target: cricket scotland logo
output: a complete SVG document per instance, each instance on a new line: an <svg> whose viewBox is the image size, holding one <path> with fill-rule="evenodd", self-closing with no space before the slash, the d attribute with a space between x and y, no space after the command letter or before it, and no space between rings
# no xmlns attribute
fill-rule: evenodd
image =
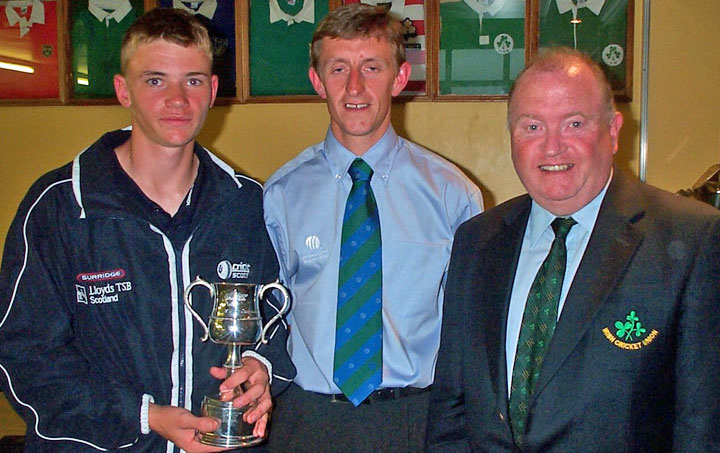
<svg viewBox="0 0 720 453"><path fill-rule="evenodd" d="M231 279L238 279L236 278L244 279L248 278L252 266L248 263L243 262L237 263L233 263L228 260L223 260L218 263L216 270L219 277L224 280Z"/></svg>
<svg viewBox="0 0 720 453"><path fill-rule="evenodd" d="M602 329L603 334L610 343L619 348L629 350L638 350L648 345L653 342L659 333L656 329L652 329L649 333L640 320L635 310L631 310L629 314L626 316L625 321L616 321L614 325L615 329L615 333L611 332L610 328L606 327Z"/></svg>

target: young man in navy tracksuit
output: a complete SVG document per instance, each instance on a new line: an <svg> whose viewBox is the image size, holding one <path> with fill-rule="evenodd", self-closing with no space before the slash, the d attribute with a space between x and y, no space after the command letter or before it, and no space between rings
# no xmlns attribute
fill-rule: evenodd
<svg viewBox="0 0 720 453"><path fill-rule="evenodd" d="M132 129L107 133L70 163L39 178L21 204L7 237L0 278L0 382L11 403L28 425L26 447L31 451L91 451L126 448L132 451L210 451L218 448L199 444L197 432L215 431L218 421L197 416L203 396L230 390L243 383L246 392L234 399L237 408L255 402L255 407L244 414L247 422L255 424L255 435L264 436L271 404L271 381L274 394L291 380L295 371L285 351L286 326L280 322L270 332L271 342L243 355L244 366L227 379L221 365L227 348L200 340L203 333L183 304L183 290L197 275L210 282L267 283L278 278L278 264L264 226L260 184L243 176L194 141L217 92L217 77L211 73L212 55L206 30L190 15L173 9L156 9L139 19L126 34L122 50L122 73L114 79L118 100L131 111ZM192 305L206 318L212 309L212 300L198 291ZM261 309L266 318L277 313L277 306L265 301Z"/></svg>

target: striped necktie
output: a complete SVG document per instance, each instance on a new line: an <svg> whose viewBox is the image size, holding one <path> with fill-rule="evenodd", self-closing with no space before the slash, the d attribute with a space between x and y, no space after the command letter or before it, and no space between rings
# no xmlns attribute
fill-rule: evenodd
<svg viewBox="0 0 720 453"><path fill-rule="evenodd" d="M367 163L357 157L348 171L354 183L347 200L343 222L340 259L334 364L334 382L355 406L359 405L367 396L380 386L382 379L382 262L380 225L376 202L370 184L373 171Z"/></svg>
<svg viewBox="0 0 720 453"><path fill-rule="evenodd" d="M509 412L512 430L516 443L520 446L525 432L530 401L541 371L543 361L553 335L557 321L558 306L566 268L567 254L565 240L572 226L576 224L575 219L558 217L551 224L555 237L548 254L538 271L529 292L523 315L512 376Z"/></svg>

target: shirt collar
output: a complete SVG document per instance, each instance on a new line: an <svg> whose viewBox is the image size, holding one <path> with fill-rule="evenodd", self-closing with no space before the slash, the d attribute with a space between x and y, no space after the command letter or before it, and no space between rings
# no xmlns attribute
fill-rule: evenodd
<svg viewBox="0 0 720 453"><path fill-rule="evenodd" d="M189 1L173 0L173 8L183 10L191 14L196 15L201 15L207 18L212 20L216 11L217 7L217 0ZM200 4L198 8L193 8L185 6L186 2L194 5L199 3Z"/></svg>
<svg viewBox="0 0 720 453"><path fill-rule="evenodd" d="M283 11L280 7L277 0L269 0L270 20L271 24L282 20L287 23L288 27L296 23L304 22L313 23L315 22L315 13L314 0L305 0L302 8L296 15L292 16Z"/></svg>
<svg viewBox="0 0 720 453"><path fill-rule="evenodd" d="M604 6L605 0L577 0L577 4L574 3L573 0L556 0L557 7L560 14L563 14L571 10L573 11L573 15L576 16L578 9L585 7L592 11L595 15L599 15L601 10Z"/></svg>
<svg viewBox="0 0 720 453"><path fill-rule="evenodd" d="M380 180L387 182L389 179L389 174L402 142L395 132L391 125L388 129L378 142L377 142L360 157L372 168L375 176L380 176ZM341 179L346 175L351 164L358 156L353 153L344 147L334 136L331 129L329 128L324 141L322 151L330 166L330 169L337 179Z"/></svg>
<svg viewBox="0 0 720 453"><path fill-rule="evenodd" d="M545 231L549 228L551 223L557 216L548 211L533 200L527 227L528 237L531 248L536 246L537 242ZM583 207L569 216L573 218L581 228L587 231L591 231L594 227L603 200L613 176L613 172L611 169L611 173L605 186L596 197Z"/></svg>
<svg viewBox="0 0 720 453"><path fill-rule="evenodd" d="M88 4L88 11L100 22L104 22L108 28L111 20L115 20L118 24L124 19L126 15L132 11L132 6L129 0L121 0L115 1L111 12L105 9L92 0L90 0Z"/></svg>
<svg viewBox="0 0 720 453"><path fill-rule="evenodd" d="M505 0L464 0L467 6L468 6L481 16L486 12L493 16L504 6Z"/></svg>
<svg viewBox="0 0 720 453"><path fill-rule="evenodd" d="M30 1L25 0L21 1L8 1L5 9L8 20L11 27L19 23L20 23L20 37L21 37L28 33L33 24L37 23L41 24L45 24L44 4L39 0L34 0ZM15 11L15 8L21 8L29 6L32 8L29 20L21 16Z"/></svg>

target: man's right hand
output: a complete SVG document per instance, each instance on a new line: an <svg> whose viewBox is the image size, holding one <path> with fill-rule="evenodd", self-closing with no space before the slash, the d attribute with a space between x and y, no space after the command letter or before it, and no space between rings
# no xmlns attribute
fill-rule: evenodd
<svg viewBox="0 0 720 453"><path fill-rule="evenodd" d="M199 452L208 452L223 451L227 449L206 445L199 442L197 433L211 432L218 428L219 422L209 417L198 417L194 415L186 409L173 406L158 405L150 403L148 410L148 420L150 429L166 439L172 442L178 447L190 453Z"/></svg>

